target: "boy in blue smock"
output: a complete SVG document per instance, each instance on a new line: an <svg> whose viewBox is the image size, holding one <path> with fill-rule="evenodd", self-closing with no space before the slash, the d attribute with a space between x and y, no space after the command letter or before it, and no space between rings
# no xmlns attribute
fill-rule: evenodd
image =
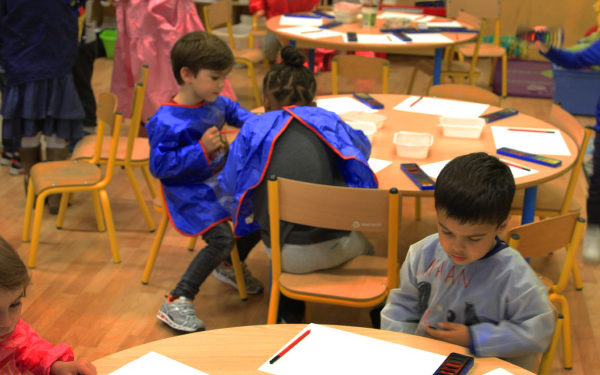
<svg viewBox="0 0 600 375"><path fill-rule="evenodd" d="M392 290L381 313L381 328L434 338L467 347L474 355L500 357L523 367L531 369L536 354L542 353L549 345L554 331L555 317L546 290L529 265L520 254L498 238L498 234L506 228L515 186L509 167L495 157L482 153L473 153L456 158L446 165L437 178L434 194L438 223L438 233L429 236L411 246L400 271L400 287Z"/></svg>
<svg viewBox="0 0 600 375"><path fill-rule="evenodd" d="M176 42L171 51L171 61L174 75L180 87L179 92L170 101L162 105L146 126L150 144L150 172L161 181L165 200L165 205L172 223L180 233L190 236L201 236L207 245L195 257L176 286L167 297L158 313L157 318L176 330L191 332L205 329L205 324L197 316L192 302L202 283L212 271L216 278L237 288L232 267L226 260L234 245L234 237L229 225L230 215L218 202L213 190L228 153L228 148L221 138L221 130L226 123L238 127L255 115L241 108L239 104L219 95L225 85L225 79L234 64L233 54L227 45L217 37L203 32L193 32L185 35ZM242 262L260 239L259 232L235 239ZM261 294L264 288L261 282L252 276L243 262L244 275L248 294Z"/></svg>

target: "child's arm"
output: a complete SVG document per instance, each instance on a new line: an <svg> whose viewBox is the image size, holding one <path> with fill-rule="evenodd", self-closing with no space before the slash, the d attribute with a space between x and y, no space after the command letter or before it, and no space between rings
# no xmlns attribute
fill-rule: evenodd
<svg viewBox="0 0 600 375"><path fill-rule="evenodd" d="M50 374L55 375L93 375L97 374L95 366L86 360L77 360L68 362L60 361L54 362L51 367Z"/></svg>
<svg viewBox="0 0 600 375"><path fill-rule="evenodd" d="M600 40L592 44L587 48L581 51L576 52L572 52L561 49L551 48L545 53L541 53L555 64L570 69L577 69L594 65L600 65Z"/></svg>
<svg viewBox="0 0 600 375"><path fill-rule="evenodd" d="M390 291L386 304L381 313L381 328L387 330L395 331L413 334L417 327L421 316L417 310L418 304L418 291L416 283L415 285L416 276L414 272L413 263L415 260L415 248L413 244L409 250L400 272L400 287Z"/></svg>
<svg viewBox="0 0 600 375"><path fill-rule="evenodd" d="M247 110L240 106L238 102L233 101L228 98L222 97L225 102L225 119L227 124L240 128L247 120L257 117L257 115Z"/></svg>

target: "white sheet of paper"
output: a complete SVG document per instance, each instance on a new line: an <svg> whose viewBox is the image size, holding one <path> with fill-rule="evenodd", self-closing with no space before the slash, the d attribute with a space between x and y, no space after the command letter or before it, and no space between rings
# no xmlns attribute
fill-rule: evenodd
<svg viewBox="0 0 600 375"><path fill-rule="evenodd" d="M371 108L359 101L351 97L338 97L334 98L317 99L317 106L333 112L339 114L353 111L360 112L377 112L377 110Z"/></svg>
<svg viewBox="0 0 600 375"><path fill-rule="evenodd" d="M499 158L499 160L507 164L509 167L514 178L517 179L517 178L533 174L538 173L539 171L528 166L525 166L508 158L507 159Z"/></svg>
<svg viewBox="0 0 600 375"><path fill-rule="evenodd" d="M406 33L406 35L412 39L412 43L445 43L452 42L452 40L441 34L437 33Z"/></svg>
<svg viewBox="0 0 600 375"><path fill-rule="evenodd" d="M149 352L143 356L127 364L111 373L110 375L136 375L140 374L151 375L173 374L186 375L209 375L206 373L195 369L189 366L162 355L154 352Z"/></svg>
<svg viewBox="0 0 600 375"><path fill-rule="evenodd" d="M477 118L490 106L486 104L475 103L436 98L429 98L425 97L419 100L420 96L411 96L393 108L396 110L421 113L442 116L464 118ZM416 102L413 106L412 104Z"/></svg>
<svg viewBox="0 0 600 375"><path fill-rule="evenodd" d="M445 161L440 161L438 162L421 165L419 165L424 172L430 177L435 180L436 180L438 176L441 171L450 160L443 160Z"/></svg>
<svg viewBox="0 0 600 375"><path fill-rule="evenodd" d="M454 28L464 27L463 25L456 21L451 21L449 22L429 22L428 25L430 27L456 27Z"/></svg>
<svg viewBox="0 0 600 375"><path fill-rule="evenodd" d="M482 375L512 375L514 374L502 368L498 368L496 369L491 371L484 374Z"/></svg>
<svg viewBox="0 0 600 375"><path fill-rule="evenodd" d="M357 34L357 43L378 44L403 44L407 42L405 42L391 34ZM344 42L348 42L347 34L343 34Z"/></svg>
<svg viewBox="0 0 600 375"><path fill-rule="evenodd" d="M529 153L544 155L554 155L569 156L570 152L560 132L555 129L534 129L537 130L545 130L553 132L551 133L532 132L522 131L514 131L509 129L516 129L512 127L491 126L492 133L495 141L496 148L507 147Z"/></svg>
<svg viewBox="0 0 600 375"><path fill-rule="evenodd" d="M377 173L382 170L388 166L392 164L392 161L385 160L373 158L371 156L368 161L369 166L374 173Z"/></svg>
<svg viewBox="0 0 600 375"><path fill-rule="evenodd" d="M399 374L399 364L403 367L400 372L413 375L432 375L446 357L442 355L421 350L336 329L311 323L305 328L312 330L309 334L273 364L268 363L270 359L278 353L273 353L258 370L271 374L283 374L287 375L304 374ZM285 348L293 339L281 348Z"/></svg>
<svg viewBox="0 0 600 375"><path fill-rule="evenodd" d="M280 19L279 26L299 26L301 25L306 26L320 26L324 23L322 18L297 17L287 16L283 15Z"/></svg>
<svg viewBox="0 0 600 375"><path fill-rule="evenodd" d="M325 29L321 29L317 27L307 26L299 26L295 27L287 28L282 28L278 29L278 31L290 34L295 35L306 37L313 39L331 37L342 35L346 35L342 33L335 31Z"/></svg>

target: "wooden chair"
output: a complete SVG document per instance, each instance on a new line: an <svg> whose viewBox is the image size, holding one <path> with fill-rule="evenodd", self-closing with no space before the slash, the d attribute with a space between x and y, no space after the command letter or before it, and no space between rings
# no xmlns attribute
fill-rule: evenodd
<svg viewBox="0 0 600 375"><path fill-rule="evenodd" d="M368 57L356 55L336 55L332 60L332 75L332 94L339 94L339 77L344 77L364 79L368 79L376 81L381 81L382 93L388 94L389 71L390 63L387 59L372 57Z"/></svg>
<svg viewBox="0 0 600 375"><path fill-rule="evenodd" d="M314 184L275 177L271 177L268 183L268 199L272 256L272 281L268 315L268 324L276 324L280 292L293 299L354 307L367 307L374 306L384 301L391 289L398 287L398 232L400 213L400 195L395 187L389 190L354 188ZM387 257L377 256L359 256L338 267L306 274L294 274L283 272L281 266L280 221L340 230L356 230L383 233L387 234Z"/></svg>
<svg viewBox="0 0 600 375"><path fill-rule="evenodd" d="M475 78L481 73L477 65L478 55L483 36L482 32L485 27L486 21L465 12L459 12L456 20L467 24L474 27L479 30L477 36L470 62L465 62L464 59L454 60L454 46L445 49L444 60L442 61L440 78L444 81L444 78L449 78L455 83L463 83L466 78L472 86L475 84ZM434 69L432 60L421 60L415 67L410 79L407 93L411 93L418 69L432 76L429 86L432 86Z"/></svg>
<svg viewBox="0 0 600 375"><path fill-rule="evenodd" d="M111 144L107 167L103 178L101 168L97 165L102 145L105 123L102 118L99 118L97 132L96 153L90 162L74 160L54 161L35 164L32 168L28 185L22 241L29 242L31 218L35 202L35 211L28 263L29 268L35 268L45 198L51 194L62 194L57 221L57 229L62 229L69 193L84 191L90 192L96 217L98 231L107 231L114 263L120 263L120 257L108 195L106 189L112 178L119 139L118 135L121 127L122 119L121 114L115 114ZM100 100L98 105L103 106Z"/></svg>
<svg viewBox="0 0 600 375"><path fill-rule="evenodd" d="M121 166L125 171L149 231L154 231L155 227L153 220L134 173L134 168L140 168L150 191L152 197L156 197L156 191L152 182L152 177L149 171L149 164L150 146L147 138L138 136L147 81L148 73L148 66L146 65L141 68L139 81L134 88L130 124L127 136L120 136L119 146L115 161L116 165ZM96 135L91 135L85 137L78 142L73 152L72 159L77 160L90 160L94 154L94 149L96 142ZM102 145L101 157L97 160L99 164L107 164L111 140L111 136L105 136L106 140Z"/></svg>
<svg viewBox="0 0 600 375"><path fill-rule="evenodd" d="M430 86L428 94L429 96L452 99L488 104L494 106L501 106L501 98L492 92L475 86L460 84L439 84L441 85Z"/></svg>
<svg viewBox="0 0 600 375"><path fill-rule="evenodd" d="M155 236L143 273L141 280L142 284L148 284L153 268L169 222L169 216L166 209L166 205L162 188L160 181L156 181L155 184L160 190L160 196L154 200L154 209L161 214L161 220L157 229ZM237 248L234 242L234 247L230 254L238 288L238 292L240 297L243 301L247 300L247 292L242 267ZM188 244L188 250L193 251L196 243L197 237L190 237Z"/></svg>
<svg viewBox="0 0 600 375"><path fill-rule="evenodd" d="M230 0L220 0L215 3L203 7L205 25L206 31L210 33L216 28L226 26L228 32L229 44L234 56L235 62L240 63L246 66L248 70L248 75L251 81L257 107L262 105L254 67L254 65L264 60L267 70L271 69L269 63L262 50L256 48L236 49L234 40L232 24L232 6Z"/></svg>
<svg viewBox="0 0 600 375"><path fill-rule="evenodd" d="M489 58L492 59L489 82L492 86L497 62L500 57L502 66L501 83L501 94L502 98L506 98L507 94L507 52L504 47L500 46L500 30L501 8L501 1L497 0L483 1L461 0L448 0L446 3L447 15L453 17L457 15L459 11L465 11L493 22L494 26L494 37L492 43L481 43L479 47L478 58ZM456 47L456 51L460 56L473 58L476 46L475 43L464 43Z"/></svg>
<svg viewBox="0 0 600 375"><path fill-rule="evenodd" d="M560 272L559 278L556 282L548 277L540 275L541 282L548 287L548 292L560 307L559 312L564 316L564 325L562 333L563 351L563 364L566 369L572 368L572 354L569 306L567 300L562 293L566 287L573 269L577 252L584 232L585 220L579 217L579 213L571 213L565 215L557 216L540 221L518 226L509 231L509 245L517 250L526 258L532 258L547 255L562 248L566 248L566 256Z"/></svg>

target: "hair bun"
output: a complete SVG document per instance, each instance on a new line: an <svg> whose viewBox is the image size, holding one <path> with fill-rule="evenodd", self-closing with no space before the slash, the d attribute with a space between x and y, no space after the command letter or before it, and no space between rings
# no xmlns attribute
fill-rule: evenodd
<svg viewBox="0 0 600 375"><path fill-rule="evenodd" d="M304 55L297 49L291 46L285 46L281 51L281 56L284 64L297 67L302 67L306 59Z"/></svg>

